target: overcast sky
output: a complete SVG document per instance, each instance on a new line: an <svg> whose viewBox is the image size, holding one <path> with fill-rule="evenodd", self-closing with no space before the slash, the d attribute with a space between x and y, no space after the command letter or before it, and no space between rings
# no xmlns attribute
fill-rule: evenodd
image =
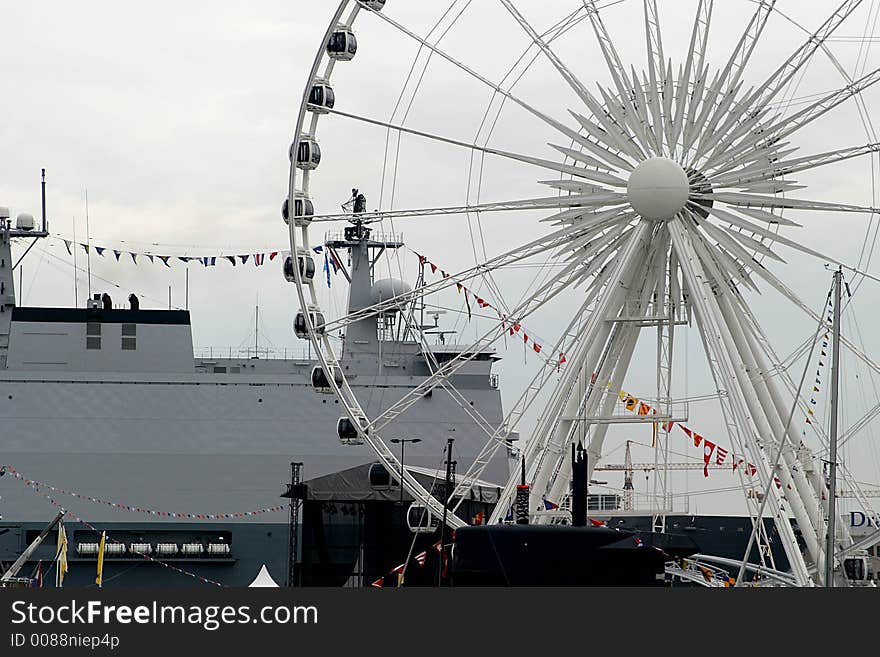
<svg viewBox="0 0 880 657"><path fill-rule="evenodd" d="M47 167L49 215L54 234L84 240L87 189L91 243L112 248L172 255L247 254L285 248L287 237L278 212L288 179L287 154L309 68L332 12L332 3L318 0L187 3L160 1L142 5L106 1L26 3L0 0L4 55L0 60L0 79L4 80L0 129L0 204L39 215L39 168ZM335 212L355 185L367 194L370 207L434 207L547 195L544 171L488 157L478 185L469 151L407 137L386 152L386 131L330 116L318 128L325 158L311 185L318 212ZM413 127L474 142L491 99L491 90L443 62L431 61L405 118L395 106L403 89L406 108L413 88L403 84L418 51L417 44L368 14L357 21L360 50L354 62L339 65L333 77L340 109L385 120L393 116ZM276 263L259 269L191 266L188 296L197 348L246 346L254 342L254 307L260 303L262 345L301 349L290 328L297 304ZM536 213L484 216L479 224L460 216L413 220L382 229L403 231L408 246L455 271L547 231ZM442 47L492 80L502 79L529 43L497 1L452 2L460 18L444 39ZM185 305L184 269L104 258L92 258L92 292L108 291L119 304L133 291L141 295L144 307L167 307L169 285L176 308ZM815 30L835 3L824 0L779 0L779 8L745 78L747 86L759 84L806 36L799 26ZM73 262L59 240L42 243L24 262L22 294L24 305L74 306ZM870 219L865 215L800 214L794 237L852 265L859 261ZM804 198L875 205L873 162L863 159L800 176ZM873 31L879 3L867 1L828 44L842 71L855 78L880 66L880 50L856 39ZM802 155L874 141L855 105L849 103L793 138ZM495 147L550 158L551 129L513 106L504 106L488 142ZM515 93L564 121L569 108L585 111L544 59L539 57L517 84ZM802 314L765 289L753 304L780 356L785 357L812 330ZM610 80L591 32L583 22L553 45L582 81L607 85ZM788 264L771 267L814 308L821 308L831 279L823 262L780 250ZM717 2L708 59L713 68L721 67L755 5L748 0ZM610 6L604 17L626 63L645 68L639 1ZM712 390L696 331L680 337L676 394L704 394ZM860 286L848 328L870 353L880 354L877 283ZM660 1L667 51L677 67L685 55L695 1ZM820 54L788 93L796 112L803 97L844 86L845 80L828 55ZM878 397L872 378L849 357L844 366L845 421L854 422ZM419 34L426 34L450 4L389 0L386 12ZM537 363L509 344L500 370L507 404L516 398ZM849 446L862 479L880 481L880 456L872 426ZM582 4L575 0L522 3L527 17L541 32ZM654 388L652 336L639 346L629 388L651 394ZM577 293L533 319L533 330L550 340L557 338ZM691 424L727 443L716 403L691 405ZM518 300L538 270L499 272L497 281L507 299ZM621 461L623 438L650 441L648 428L615 432L608 449ZM331 315L345 309L342 278L321 292ZM415 257L409 253L383 264L386 273L414 277ZM472 338L480 325L450 314L442 320ZM80 306L89 289L82 271L75 279ZM869 109L880 100L873 89L863 96ZM698 472L687 485L704 485ZM799 378L803 360L791 370ZM444 302L458 309L454 295Z"/></svg>

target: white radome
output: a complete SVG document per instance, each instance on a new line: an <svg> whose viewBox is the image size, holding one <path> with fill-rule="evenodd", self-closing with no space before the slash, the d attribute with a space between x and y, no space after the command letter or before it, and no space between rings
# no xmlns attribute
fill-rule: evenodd
<svg viewBox="0 0 880 657"><path fill-rule="evenodd" d="M654 157L641 162L633 171L627 184L627 194L631 207L644 218L651 220L670 220L685 208L689 194L689 183L687 175L681 165L667 157Z"/></svg>
<svg viewBox="0 0 880 657"><path fill-rule="evenodd" d="M407 282L393 278L376 280L372 287L371 294L373 304L379 304L399 296L408 294L412 292L412 288ZM406 306L406 301L401 299L391 311L404 310Z"/></svg>

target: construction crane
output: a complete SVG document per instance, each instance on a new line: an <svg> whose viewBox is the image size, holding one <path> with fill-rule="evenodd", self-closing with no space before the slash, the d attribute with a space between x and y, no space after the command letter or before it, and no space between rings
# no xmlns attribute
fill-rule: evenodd
<svg viewBox="0 0 880 657"><path fill-rule="evenodd" d="M598 471L624 471L624 494L623 498L624 510L631 511L633 503L633 477L635 471L649 472L658 469L674 471L705 470L708 466L708 470L728 470L731 466L720 466L713 463L708 465L698 462L676 462L659 465L652 463L633 463L631 455L631 441L626 442L625 460L624 464L611 464L597 465L593 470ZM880 498L880 489L863 490L859 496L854 491L842 490L838 491L837 498L855 498L861 496L869 498Z"/></svg>

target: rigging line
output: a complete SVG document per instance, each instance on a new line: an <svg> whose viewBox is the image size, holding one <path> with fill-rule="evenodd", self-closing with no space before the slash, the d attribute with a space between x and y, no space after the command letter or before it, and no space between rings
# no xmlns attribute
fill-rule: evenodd
<svg viewBox="0 0 880 657"><path fill-rule="evenodd" d="M389 121L393 119L403 100L404 95L415 70L419 58L425 46L420 44L415 57L411 65L391 115ZM390 145L391 136L391 131L387 130L386 135L380 186L379 206L381 209L384 198L386 174L388 163L388 153ZM453 0L425 37L428 40L457 3L459 0Z"/></svg>
<svg viewBox="0 0 880 657"><path fill-rule="evenodd" d="M765 485L764 495L756 516L758 522L754 523L747 546L744 552L743 561L736 579L736 585L741 584L745 572L745 568L756 540L759 527L763 518L767 503L771 496L771 487L775 485L772 474L779 466L782 455L787 443L786 436L798 407L798 400L801 395L808 371L811 367L811 361L808 357L802 373L800 381L794 396L792 406L787 420L779 437L770 471L771 475ZM823 304L820 314L820 318L812 340L810 351L812 355L820 335L826 330L824 322L824 314L827 309L827 304Z"/></svg>
<svg viewBox="0 0 880 657"><path fill-rule="evenodd" d="M446 450L444 446L440 462L434 472L430 487L428 491L431 496L434 496L434 491L438 477L443 467L446 457ZM413 538L410 545L401 575L401 581L405 581L406 570L412 557L412 554L419 534L413 531ZM419 520L419 527L427 520L426 515L428 512L428 508L423 508L421 517ZM405 464L401 464L401 467L405 468ZM402 482L399 483L402 487Z"/></svg>
<svg viewBox="0 0 880 657"><path fill-rule="evenodd" d="M87 271L82 267L76 266L62 258L43 249L39 246L37 251L40 251L49 257L56 260L69 267L73 267L75 271L83 274ZM149 300L163 307L167 304L167 300L160 300L142 292L138 292L139 296ZM93 277L108 284L113 286L118 289L123 289L122 285L93 273ZM175 307L176 310L181 310L183 308ZM46 262L52 266L52 262ZM61 269L56 267L56 269Z"/></svg>
<svg viewBox="0 0 880 657"><path fill-rule="evenodd" d="M406 122L434 54L432 49L428 55L405 112L401 119L401 125ZM392 187L390 195L389 207L393 209L396 194L400 157L400 152L402 141L399 131L397 134L392 181ZM468 0L462 9L453 19L434 44L440 43L459 20L471 4L472 0ZM398 272L401 279L403 278L402 267L397 253ZM395 229L393 215L390 219L392 233ZM386 259L390 268L390 254L386 251ZM449 12L458 0L456 0L444 15ZM420 44L419 53L424 48Z"/></svg>
<svg viewBox="0 0 880 657"><path fill-rule="evenodd" d="M585 16L578 17L583 8L579 8L542 33L541 38L549 36L547 40L548 45L577 25ZM502 95L494 118L485 137L482 141L483 145L487 146L497 126L508 99ZM476 200L478 204L482 196L482 187L486 161L485 153L481 153L479 158ZM529 45L500 81L499 86L505 84L518 66L532 49L538 46L531 40ZM539 48L510 85L511 90L515 88L541 55ZM493 91L475 137L475 143L479 143L479 136L485 126L493 103L499 95L498 91ZM490 271L486 282L493 290L495 295L506 309L508 305L504 298L503 292ZM488 257L481 215L478 210L475 214L484 258ZM475 151L471 151L468 177L467 196L469 202L475 156ZM477 259L476 244L472 237L475 261ZM472 234L470 213L468 213L468 227Z"/></svg>
<svg viewBox="0 0 880 657"><path fill-rule="evenodd" d="M549 44L573 25L572 21L581 11L580 7L541 35L543 38L555 30L559 31L548 40ZM483 145L487 146L502 114L507 98L502 96L494 119L486 136L482 141ZM529 45L499 82L499 86L507 83L508 79L531 50L537 46L534 42L530 41ZM499 95L497 91L492 91L489 102L475 136L475 143L479 143L479 137L485 126L493 104ZM485 154L481 153L479 158L476 202L479 203L482 195L482 186L485 163ZM541 54L539 48L510 86L514 89ZM466 196L466 201L470 204L470 195L472 184L475 155L475 151L470 151L470 158ZM485 238L480 214L476 211L476 219L484 258L488 257ZM490 272L488 281L495 294L506 307L501 289ZM472 245L475 261L478 259L471 221L470 213L468 213L468 227L472 237Z"/></svg>

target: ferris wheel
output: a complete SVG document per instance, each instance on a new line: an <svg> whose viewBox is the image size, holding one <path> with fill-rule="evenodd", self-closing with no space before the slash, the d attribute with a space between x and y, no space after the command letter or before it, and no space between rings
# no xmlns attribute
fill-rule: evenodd
<svg viewBox="0 0 880 657"><path fill-rule="evenodd" d="M405 470L383 437L383 427L432 390L442 388L468 406L452 381L474 358L511 337L520 340L531 318L555 305L559 335L540 343L524 338L539 362L500 424L468 411L487 439L460 481L455 494L462 498L530 411L536 419L522 450L533 511L567 495L570 479L569 449L579 441L586 443L591 470L598 463L640 335L648 329L656 333L658 451L669 449L667 424L676 418L672 400L674 335L689 323L696 327L717 390L732 445L754 464L798 585L811 583L809 564L822 571L827 512L826 484L792 417L792 403L808 408L749 303L748 295L760 288L799 308L820 332L829 328L827 318L799 297L787 280L781 253L796 252L867 278L865 254L859 263L842 263L799 240L797 226L815 216L859 216L869 232L875 223L873 162L880 147L871 125L866 97L880 77L861 57L855 75L831 48L842 27L870 3L848 0L806 25L769 0L731 3L655 1L549 3L546 14L514 1L423 3L438 19L427 28L406 25L418 13L410 2L397 19L394 2L342 0L319 45L302 98L290 155L289 191L281 213L289 227L291 254L284 273L295 284L301 308L295 323L297 334L311 342L318 364L315 383L336 395L344 412L339 439L352 444L368 444L389 471L402 472L403 485L433 517L441 517L444 505ZM313 254L330 222L349 221L348 240L363 240L370 222L421 222L455 216L483 218L488 230L501 230L510 217L528 217L533 227L495 252L474 249L474 263L420 279L416 288L391 286L380 297L331 319L322 307ZM490 302L475 296L483 313L471 339L452 358L436 359L418 322L410 333L425 351L430 371L410 389L373 416L350 382L331 332L380 319L411 304L462 292L462 287L498 293ZM418 189L433 202L395 208L387 196L376 211L318 214L314 180L339 164L321 154L319 126L327 116L350 143L359 143L358 130L375 130L470 154L466 199L427 178ZM433 65L443 63L444 88L458 94L453 78L486 94L475 139L464 137L454 112L424 112L435 123L414 124L398 102L389 121L351 107L343 85L332 84L340 67L356 67L367 49L384 50L387 66L396 68L395 43L415 54L400 97L410 106ZM816 169L857 164L857 200L836 198L808 183ZM816 151L804 137L845 110L857 119L856 140ZM518 184L492 187L510 194L486 200L487 160L518 167L534 184L522 194ZM491 144L501 117L515 111L518 123L507 136L533 134L544 141L519 149ZM541 273L512 297L503 295L504 272L534 263ZM712 47L719 25L732 12L741 17L741 26L723 54ZM514 501L520 472L508 480L490 523L501 522ZM381 167L418 175L387 142ZM814 68L824 72L818 92L798 97L796 91ZM784 29L792 41L784 54L761 49ZM595 58L572 58L575 46L587 38ZM610 26L636 16L638 28L616 35ZM671 48L661 24L674 26L676 48ZM528 84L530 70L541 65L540 84ZM796 520L805 544L803 554L789 517ZM486 3L499 15L485 23ZM392 240L377 240L377 248L392 248ZM655 528L663 530L663 514L656 514ZM490 57L511 59L500 68ZM450 527L465 524L450 513ZM552 81L560 92L545 93Z"/></svg>

